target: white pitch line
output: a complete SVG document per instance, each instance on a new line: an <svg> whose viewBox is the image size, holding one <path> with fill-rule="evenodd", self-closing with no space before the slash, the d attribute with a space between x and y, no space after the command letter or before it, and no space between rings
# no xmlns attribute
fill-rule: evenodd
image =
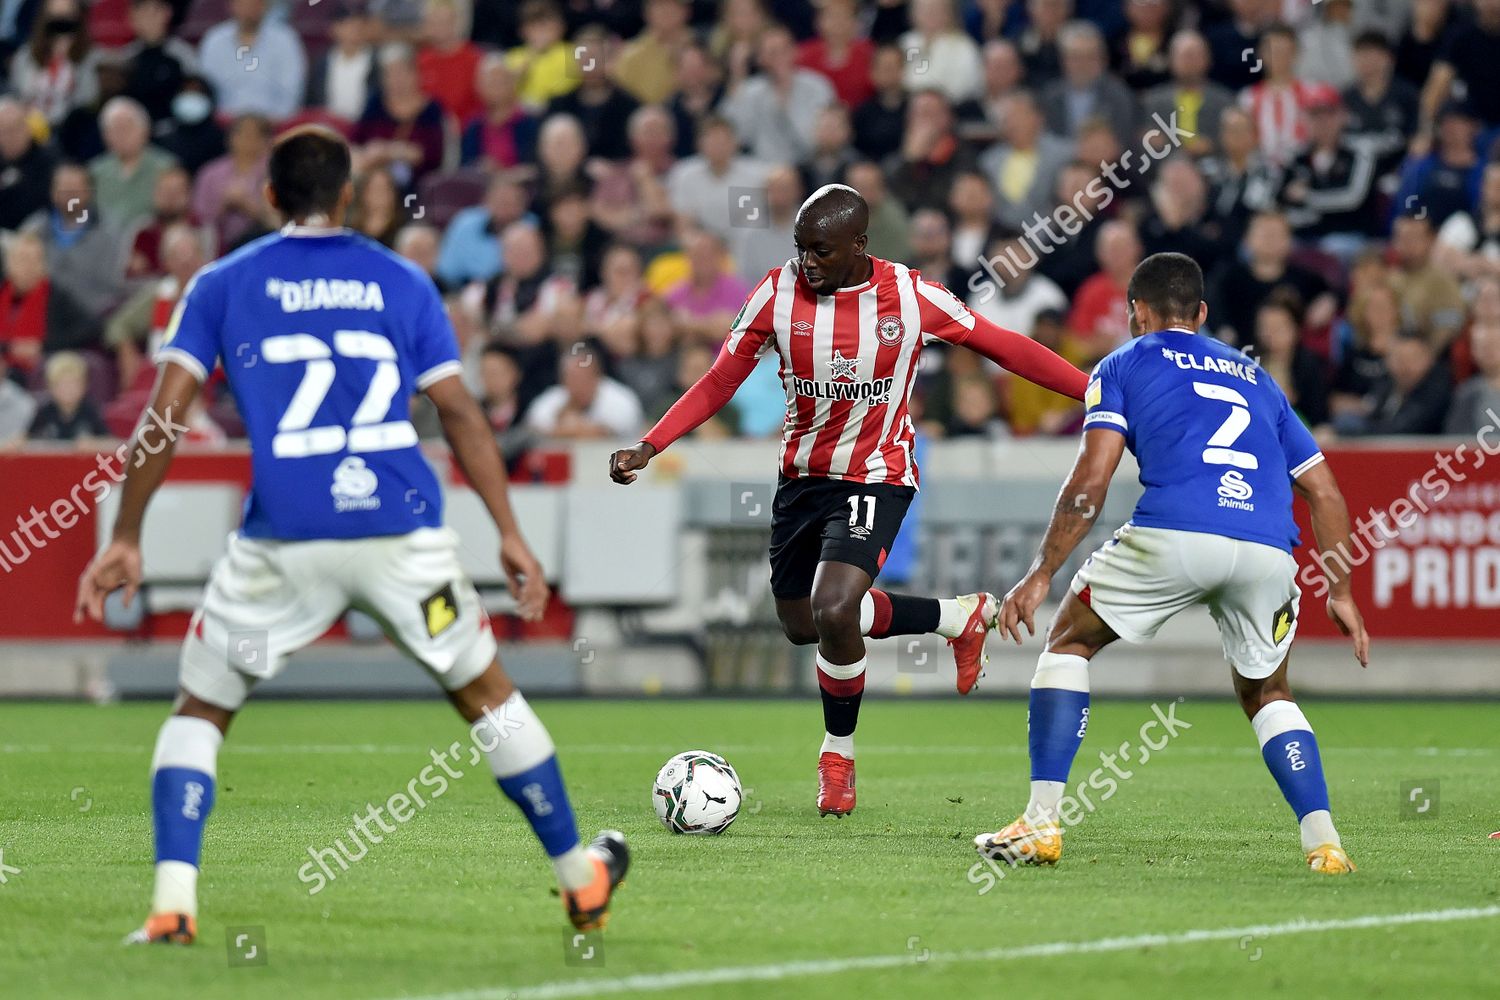
<svg viewBox="0 0 1500 1000"><path fill-rule="evenodd" d="M909 953L644 974L608 979L564 980L513 988L495 987L432 995L400 1000L560 1000L566 998L624 994L761 981L772 981L928 964L967 964L1004 962L1032 958L1110 952L1217 941L1481 919L1500 916L1500 904L1479 908L1460 908L1324 920L1300 920L1271 924L1035 944L1017 947L953 952L929 952L924 963Z"/></svg>

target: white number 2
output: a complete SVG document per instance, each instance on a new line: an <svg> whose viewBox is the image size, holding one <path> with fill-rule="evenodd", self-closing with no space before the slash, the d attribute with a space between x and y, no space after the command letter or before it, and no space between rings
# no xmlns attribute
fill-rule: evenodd
<svg viewBox="0 0 1500 1000"><path fill-rule="evenodd" d="M1202 460L1207 464L1226 465L1253 470L1258 468L1258 457L1253 453L1236 450L1230 447L1251 424L1248 402L1242 394L1232 388L1204 382L1193 382L1195 393L1203 397L1230 403L1232 407L1230 414L1210 438L1202 453Z"/></svg>
<svg viewBox="0 0 1500 1000"><path fill-rule="evenodd" d="M873 530L873 524L875 513L875 506L876 498L872 495L865 495L863 499L866 507L863 527L866 532ZM859 512L859 503L861 496L851 496L847 498L852 511L849 520L849 526L858 526Z"/></svg>
<svg viewBox="0 0 1500 1000"><path fill-rule="evenodd" d="M266 362L276 364L306 362L304 374L277 426L271 447L277 458L308 457L336 452L346 447L353 452L368 452L410 447L419 441L414 427L408 420L384 421L401 383L394 347L386 337L369 331L336 330L332 350L325 342L309 334L278 335L264 339L259 353ZM310 426L333 384L336 367L332 354L344 357L376 360L377 364L373 377L347 428L337 425Z"/></svg>

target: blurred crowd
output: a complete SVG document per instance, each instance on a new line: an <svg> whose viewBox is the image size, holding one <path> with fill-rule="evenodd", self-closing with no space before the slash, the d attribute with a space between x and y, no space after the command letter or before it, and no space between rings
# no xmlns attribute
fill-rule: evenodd
<svg viewBox="0 0 1500 1000"><path fill-rule="evenodd" d="M0 445L127 435L149 397L153 354L184 285L198 268L278 225L261 196L270 141L291 123L322 122L347 135L356 152L352 227L417 263L441 290L463 351L466 378L509 457L557 437L633 439L709 366L752 285L794 253L791 225L801 199L825 182L850 183L870 202L869 250L944 283L978 312L1089 366L1126 338L1125 282L1143 255L1168 249L1192 254L1208 275L1209 332L1255 356L1321 438L1476 432L1500 405L1500 0L568 0L0 0ZM931 437L1061 434L1079 427L1076 405L940 344L924 357L912 415ZM700 436L776 435L786 400L770 358ZM190 440L215 445L243 433L231 397L214 382L190 418Z"/></svg>

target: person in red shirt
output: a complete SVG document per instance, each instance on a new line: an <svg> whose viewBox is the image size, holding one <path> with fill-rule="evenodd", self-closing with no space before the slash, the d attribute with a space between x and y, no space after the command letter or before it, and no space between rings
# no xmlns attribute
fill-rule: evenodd
<svg viewBox="0 0 1500 1000"><path fill-rule="evenodd" d="M459 13L453 0L429 0L425 7L423 27L423 42L418 51L417 60L419 80L422 91L435 99L458 122L465 122L480 110L481 104L475 85L476 73L483 54L481 48L464 38L460 30Z"/></svg>
<svg viewBox="0 0 1500 1000"><path fill-rule="evenodd" d="M39 369L44 354L60 350L95 346L99 335L98 323L79 303L49 280L44 246L38 236L23 232L7 241L4 256L4 281L0 285L0 352L10 367L29 374Z"/></svg>
<svg viewBox="0 0 1500 1000"><path fill-rule="evenodd" d="M1127 339L1128 281L1142 258L1142 245L1132 223L1114 219L1101 227L1094 250L1101 269L1083 282L1074 298L1074 302L1067 324L1093 360L1101 359Z"/></svg>
<svg viewBox="0 0 1500 1000"><path fill-rule="evenodd" d="M1045 347L977 316L947 290L904 265L867 255L868 205L852 187L827 184L802 204L793 226L797 255L765 275L742 307L714 364L636 445L612 453L609 473L617 483L630 484L653 457L721 409L767 353L777 354L788 403L779 464L780 481L771 510L771 585L782 627L793 644L816 645L826 733L818 764L820 814L846 816L855 806L853 736L864 684L865 638L937 633L953 646L960 694L971 691L985 661L984 643L999 607L992 594L978 593L947 600L888 594L872 587L918 486L909 402L925 337L968 347L1018 375L1081 401L1087 382L1085 374Z"/></svg>
<svg viewBox="0 0 1500 1000"><path fill-rule="evenodd" d="M871 80L871 65L874 49L871 40L859 36L856 7L853 0L826 0L816 16L817 36L800 44L797 59L799 66L820 73L831 82L841 103L852 110L874 95L874 86Z"/></svg>

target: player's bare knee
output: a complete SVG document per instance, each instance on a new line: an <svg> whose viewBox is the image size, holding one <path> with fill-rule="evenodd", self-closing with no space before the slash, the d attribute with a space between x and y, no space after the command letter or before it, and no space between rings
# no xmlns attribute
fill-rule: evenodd
<svg viewBox="0 0 1500 1000"><path fill-rule="evenodd" d="M857 637L860 633L860 600L862 596L843 593L822 594L815 589L812 602L813 622L817 636L821 638L834 637Z"/></svg>
<svg viewBox="0 0 1500 1000"><path fill-rule="evenodd" d="M472 723L484 717L486 709L496 710L507 701L517 688L496 660L481 675L462 687L448 693L449 699L465 721Z"/></svg>
<svg viewBox="0 0 1500 1000"><path fill-rule="evenodd" d="M205 719L215 725L221 733L226 735L235 712L202 700L182 689L174 705L172 714L188 717Z"/></svg>

